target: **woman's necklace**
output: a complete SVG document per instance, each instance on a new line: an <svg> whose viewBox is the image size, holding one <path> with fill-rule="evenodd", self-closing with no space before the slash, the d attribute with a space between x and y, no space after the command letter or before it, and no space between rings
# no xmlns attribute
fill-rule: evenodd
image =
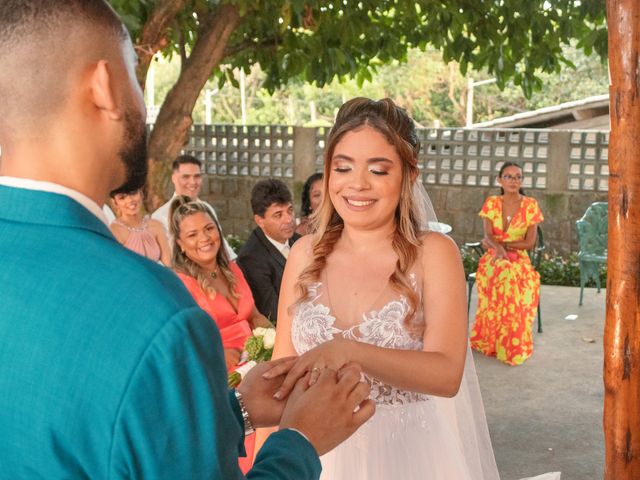
<svg viewBox="0 0 640 480"><path fill-rule="evenodd" d="M134 219L136 223L135 225L130 222L124 220L124 217L118 217L118 222L127 229L129 230L133 230L137 231L144 230L144 219L140 220L138 219Z"/></svg>
<svg viewBox="0 0 640 480"><path fill-rule="evenodd" d="M210 273L211 278L215 280L216 279L218 278L218 270L217 268L213 270Z"/></svg>
<svg viewBox="0 0 640 480"><path fill-rule="evenodd" d="M516 212L521 202L521 197L518 193L517 199L515 201L509 202L505 202L504 197L503 200L503 207L506 207L505 203L510 203L509 208L512 205L516 206L515 205L517 201L517 203ZM514 214L508 215L505 214L506 224L510 224Z"/></svg>

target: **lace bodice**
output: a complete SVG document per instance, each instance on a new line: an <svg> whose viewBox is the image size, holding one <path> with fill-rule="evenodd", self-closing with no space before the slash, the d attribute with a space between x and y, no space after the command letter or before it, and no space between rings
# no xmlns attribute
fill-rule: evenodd
<svg viewBox="0 0 640 480"><path fill-rule="evenodd" d="M336 327L336 319L331 313L330 308L320 302L322 283L318 282L309 286L309 298L298 305L293 316L291 333L293 345L299 355L324 342L331 340L337 335L341 335L345 338L360 341L381 347L410 350L421 350L423 346L422 339L413 337L404 326L405 319L409 311L409 304L404 296L392 299L379 309L364 314L360 323L344 330ZM365 379L371 385L371 398L379 405L398 405L427 400L427 395L402 390L365 375ZM414 316L411 324L419 324L424 322L421 309ZM412 283L416 289L415 273L410 275Z"/></svg>

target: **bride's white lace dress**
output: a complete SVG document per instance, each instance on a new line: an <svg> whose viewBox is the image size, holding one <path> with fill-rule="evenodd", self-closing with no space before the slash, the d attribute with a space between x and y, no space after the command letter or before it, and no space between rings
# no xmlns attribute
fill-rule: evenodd
<svg viewBox="0 0 640 480"><path fill-rule="evenodd" d="M472 359L469 352L461 391L454 400L402 390L365 375L366 380L371 386L371 397L376 403L376 414L345 442L321 458L323 469L321 480L493 480L499 478L489 438ZM364 314L360 323L350 327L341 328L339 322L332 314L329 297L319 282L311 285L308 298L297 306L292 321L291 337L297 353L301 354L337 335L386 348L420 350L424 343L408 333L404 325L409 309L406 298L393 292L389 286L372 310ZM424 324L422 312L418 311L412 320L413 325ZM413 273L409 276L417 292L416 277Z"/></svg>

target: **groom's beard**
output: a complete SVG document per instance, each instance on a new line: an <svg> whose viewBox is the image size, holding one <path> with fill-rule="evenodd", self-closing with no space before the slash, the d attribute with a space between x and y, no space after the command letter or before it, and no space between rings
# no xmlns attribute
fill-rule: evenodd
<svg viewBox="0 0 640 480"><path fill-rule="evenodd" d="M119 153L119 157L125 168L125 180L123 184L119 186L117 190L122 190L128 192L135 191L143 187L146 182L148 169L147 156L147 135L145 122L142 114L131 108L125 112L124 117L125 130L124 133L123 146Z"/></svg>

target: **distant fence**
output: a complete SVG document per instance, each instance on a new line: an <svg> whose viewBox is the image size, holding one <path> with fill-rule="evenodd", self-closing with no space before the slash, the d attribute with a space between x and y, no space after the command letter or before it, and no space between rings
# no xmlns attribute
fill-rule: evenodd
<svg viewBox="0 0 640 480"><path fill-rule="evenodd" d="M546 218L543 225L550 248L566 254L577 249L574 223L592 201L606 200L608 185L608 132L509 129L475 130L456 128L420 129L418 133L422 146L420 156L421 179L431 196L440 220L453 225L452 237L461 243L482 237L482 223L477 214L485 197L496 192L496 173L504 161L515 161L523 167L525 177L523 186L528 193L539 200ZM244 236L253 226L249 202L250 189L258 179L267 177L282 178L295 192L311 173L322 170L324 145L329 128L278 126L194 125L189 143L184 150L203 160L206 177L204 196L215 205L226 232Z"/></svg>

